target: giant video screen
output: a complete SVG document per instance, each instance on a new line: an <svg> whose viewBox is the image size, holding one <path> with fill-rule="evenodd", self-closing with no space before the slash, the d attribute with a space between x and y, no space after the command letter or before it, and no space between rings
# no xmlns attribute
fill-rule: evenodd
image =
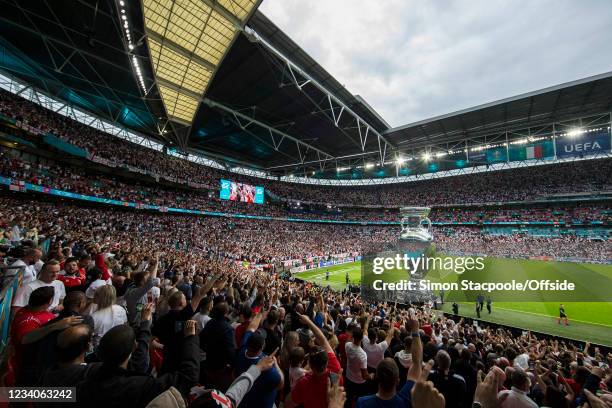
<svg viewBox="0 0 612 408"><path fill-rule="evenodd" d="M247 184L234 182L229 180L221 179L220 194L220 199L225 200L238 201L250 203L263 204L264 202L264 187L258 186L254 186Z"/></svg>

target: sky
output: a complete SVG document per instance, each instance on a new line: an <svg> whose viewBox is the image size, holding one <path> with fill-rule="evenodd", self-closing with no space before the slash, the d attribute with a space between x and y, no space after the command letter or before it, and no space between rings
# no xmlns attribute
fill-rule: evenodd
<svg viewBox="0 0 612 408"><path fill-rule="evenodd" d="M360 94L393 127L402 125L612 70L612 0L454 0L264 0L259 9L266 15L353 94Z"/></svg>

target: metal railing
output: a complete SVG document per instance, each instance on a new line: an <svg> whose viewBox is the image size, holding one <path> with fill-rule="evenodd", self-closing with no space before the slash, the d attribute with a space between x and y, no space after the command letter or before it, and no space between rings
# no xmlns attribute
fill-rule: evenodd
<svg viewBox="0 0 612 408"><path fill-rule="evenodd" d="M3 353L8 343L11 320L11 305L18 289L22 282L25 269L25 266L0 266L1 287L0 294L0 355Z"/></svg>

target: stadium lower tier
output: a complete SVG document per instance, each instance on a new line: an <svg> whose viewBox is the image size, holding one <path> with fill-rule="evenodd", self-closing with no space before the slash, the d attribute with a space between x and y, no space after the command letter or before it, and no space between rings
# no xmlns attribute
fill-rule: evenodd
<svg viewBox="0 0 612 408"><path fill-rule="evenodd" d="M413 354L412 361L435 358L428 345L445 343L454 356L476 353L488 364L511 365L513 360L526 366L530 358L560 358L579 348L588 364L599 364L611 358L606 347L612 328L579 321L579 313L586 313L586 305L565 304L569 321L563 321L557 333L539 324L552 316L544 316L525 324L533 314L511 314L502 312L503 305L495 300L491 316L480 319L477 327L467 320L448 318L424 306L415 306L414 312L408 312L407 307L369 302L359 294L329 290L292 280L274 272L296 262L307 262L313 258L357 257L365 244L394 242L399 232L398 227L306 223L196 216L144 211L101 204L79 205L65 200L41 201L18 192L0 194L0 224L3 228L2 263L21 265L39 273L39 279L24 280L13 298L1 299L13 309L14 317L0 321L1 333L12 333L4 386L77 386L77 395L83 406L107 399L86 393L100 386L100 378L80 372L68 382L57 363L70 367L98 369L100 365L139 359L132 346L135 333L128 323L146 332L148 347L152 319L153 347L160 344L145 367L159 372L180 370L186 349L190 351L188 361L194 361L190 386L196 383L223 390L234 380L230 369L227 378L219 376L217 367L231 366L240 354L235 344L242 344L241 330L249 331L250 321L272 335L255 337L260 349L269 354L282 344L280 366L287 372L288 345L295 339L307 348L313 340L338 352L339 346L335 333L350 333L349 322L362 322L375 330L384 330L389 343L402 350L405 338L427 345ZM516 248L513 256L531 256L526 252L539 245L538 253L554 245L582 254L605 253L606 243L576 237L538 238L516 236L508 249ZM91 328L86 324L57 328L57 333L31 345L28 340L46 330L42 323L23 328L23 321L33 314L50 321L59 313L59 318L81 316L93 321ZM451 233L434 230L435 235L448 234L443 245L456 245L466 253L477 248L474 240L481 239L462 228ZM149 288L148 302L155 306L156 315L140 301ZM486 322L499 320L513 328L501 329ZM571 339L589 340L602 346L597 348ZM200 349L206 351L206 362L200 367ZM158 394L148 393L139 400L148 402ZM461 305L459 313L469 315L469 305ZM598 311L604 315L610 306L599 305ZM538 334L521 331L533 325ZM517 246L515 240L528 240L529 244ZM531 344L538 344L534 352L526 351ZM10 286L21 283L9 277ZM545 333L561 335L561 341ZM323 318L322 330L315 322ZM268 311L265 319L257 311ZM35 375L45 371L41 379ZM420 335L407 336L412 331Z"/></svg>

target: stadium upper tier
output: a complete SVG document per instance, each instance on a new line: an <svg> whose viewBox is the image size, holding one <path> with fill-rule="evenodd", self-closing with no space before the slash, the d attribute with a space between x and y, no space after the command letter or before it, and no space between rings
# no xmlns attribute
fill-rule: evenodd
<svg viewBox="0 0 612 408"><path fill-rule="evenodd" d="M111 174L106 168L79 167L63 161L53 160L12 149L0 148L0 176L13 180L4 186L14 190L28 190L21 182L49 189L88 196L101 201L110 199L122 202L133 202L158 207L270 217L359 222L398 222L400 218L399 209L321 206L306 204L301 205L279 201L258 205L236 201L221 200L217 192L190 188L179 188L171 183L163 184L152 180L148 182L128 177L129 173L122 177L117 174ZM612 208L609 201L592 199L574 202L542 203L464 207L435 207L430 215L431 220L438 225L458 224L467 225L502 225L528 223L538 224L586 226L612 226Z"/></svg>
<svg viewBox="0 0 612 408"><path fill-rule="evenodd" d="M362 98L354 95L262 13L249 11L226 21L216 13L209 28L201 2L187 0L182 6L172 7L176 2L124 2L120 16L117 1L103 4L76 3L68 10L37 2L6 2L3 15L3 34L0 40L0 84L34 100L52 97L58 110L64 104L96 116L110 124L143 134L154 142L251 172L255 170L273 176L300 178L303 183L387 183L398 177L410 177L426 173L467 169L477 164L497 163L506 152L511 163L530 157L552 158L573 140L564 136L583 125L609 131L612 96L612 73L607 72L393 128ZM93 31L82 30L82 18L99 22ZM202 47L218 50L213 62ZM125 30L115 31L116 17L120 17ZM66 63L60 64L53 50L62 53ZM197 41L204 26L206 42ZM45 97L30 96L42 89ZM220 7L219 2L207 2L208 6ZM610 152L609 142L600 151ZM74 68L75 72L67 72L60 68ZM120 31L130 31L124 39ZM199 19L204 25L192 24Z"/></svg>
<svg viewBox="0 0 612 408"><path fill-rule="evenodd" d="M532 200L560 193L599 193L612 190L612 159L587 160L478 173L381 186L319 186L288 183L244 176L201 165L131 143L82 124L6 92L2 91L0 95L0 112L5 118L2 128L10 147L19 147L27 151L39 151L59 148L63 150L61 158L76 163L80 161L91 166L94 162L105 167L137 174L141 180L171 182L192 188L183 200L197 200L194 196L206 190L207 198L218 193L220 178L227 178L256 185L263 185L268 193L268 201L284 201L288 200L345 206L387 206L391 208L408 205L439 205ZM58 137L61 145L53 144L40 136L49 132ZM164 192L160 191L157 197L151 193L145 193L148 199L158 200ZM135 189L122 189L122 194ZM250 211L261 211L253 207ZM105 192L112 191L104 187Z"/></svg>

